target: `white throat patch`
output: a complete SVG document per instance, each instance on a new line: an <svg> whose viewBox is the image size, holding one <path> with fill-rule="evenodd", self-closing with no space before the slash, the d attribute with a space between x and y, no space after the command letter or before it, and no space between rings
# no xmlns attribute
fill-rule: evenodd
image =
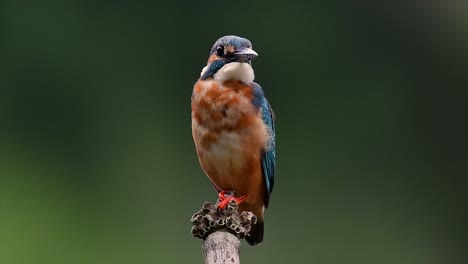
<svg viewBox="0 0 468 264"><path fill-rule="evenodd" d="M241 62L232 62L225 65L213 76L215 80L222 82L229 80L238 80L244 82L248 84L252 82L255 78L254 72L250 64ZM204 66L200 74L200 78L208 70L208 66Z"/></svg>
<svg viewBox="0 0 468 264"><path fill-rule="evenodd" d="M225 65L213 76L215 80L222 82L229 80L238 80L243 82L249 84L253 81L255 77L253 69L249 63L232 62ZM208 68L208 65L202 69L201 76L205 73Z"/></svg>
<svg viewBox="0 0 468 264"><path fill-rule="evenodd" d="M252 82L254 82L253 81L255 77L253 69L250 64L246 63L234 62L232 62L225 65L220 69L218 71L214 76L214 79L223 82L221 81L234 80L238 80L248 84Z"/></svg>

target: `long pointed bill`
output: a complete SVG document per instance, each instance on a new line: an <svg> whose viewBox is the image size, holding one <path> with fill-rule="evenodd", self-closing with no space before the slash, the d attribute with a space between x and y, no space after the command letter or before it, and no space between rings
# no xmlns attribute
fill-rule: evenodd
<svg viewBox="0 0 468 264"><path fill-rule="evenodd" d="M234 61L241 62L247 62L252 60L256 58L258 55L253 49L247 48L243 48L234 53Z"/></svg>

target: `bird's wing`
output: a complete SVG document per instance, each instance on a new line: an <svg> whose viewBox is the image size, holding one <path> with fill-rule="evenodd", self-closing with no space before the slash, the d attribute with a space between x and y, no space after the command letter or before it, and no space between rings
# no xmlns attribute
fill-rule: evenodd
<svg viewBox="0 0 468 264"><path fill-rule="evenodd" d="M269 136L269 141L266 147L262 151L262 155L261 160L262 170L265 181L266 188L265 199L265 207L268 207L270 193L272 192L274 184L275 170L276 161L275 156L275 126L274 121L275 117L272 109L268 101L264 95L263 91L260 85L256 83L251 83L254 90L254 95L253 104L261 110L262 114L262 118L264 122L268 128Z"/></svg>

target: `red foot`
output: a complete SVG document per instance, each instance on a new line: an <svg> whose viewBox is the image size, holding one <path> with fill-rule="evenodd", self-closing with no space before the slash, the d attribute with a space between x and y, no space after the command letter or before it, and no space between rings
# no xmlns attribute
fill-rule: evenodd
<svg viewBox="0 0 468 264"><path fill-rule="evenodd" d="M243 195L243 196L237 198L233 197L233 199L237 204L241 204L243 202L247 199L247 195Z"/></svg>
<svg viewBox="0 0 468 264"><path fill-rule="evenodd" d="M227 197L225 197L224 200L220 200L222 201L218 204L218 208L223 209L227 206L227 204L234 198L231 196Z"/></svg>
<svg viewBox="0 0 468 264"><path fill-rule="evenodd" d="M241 204L243 202L247 199L247 196L245 195L242 196L237 198L232 195L233 196L228 196L226 197L225 193L227 192L223 191L219 193L220 204L219 202L218 207L222 209L223 209L228 205L231 200L234 200L237 204Z"/></svg>
<svg viewBox="0 0 468 264"><path fill-rule="evenodd" d="M220 201L224 201L226 198L226 191L222 190L224 191L219 192L218 195Z"/></svg>

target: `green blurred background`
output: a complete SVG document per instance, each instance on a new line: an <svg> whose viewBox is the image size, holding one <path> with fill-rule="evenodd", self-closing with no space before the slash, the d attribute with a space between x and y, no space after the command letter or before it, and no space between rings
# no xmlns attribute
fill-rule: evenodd
<svg viewBox="0 0 468 264"><path fill-rule="evenodd" d="M191 136L190 99L193 85L206 62L210 48L216 39L229 33L249 38L260 55L253 63L257 80L264 88L277 116L277 180L266 217L265 243L253 248L243 244L241 259L248 263L468 263L467 192L468 163L467 124L468 102L468 8L462 1L406 1L405 5L385 1L375 2L331 1L323 3L309 1L221 2L175 1L170 2L109 0L39 1L3 0L0 7L0 263L202 263L201 242L191 236L189 219L205 200L215 201L216 196L209 181L200 169Z"/></svg>

